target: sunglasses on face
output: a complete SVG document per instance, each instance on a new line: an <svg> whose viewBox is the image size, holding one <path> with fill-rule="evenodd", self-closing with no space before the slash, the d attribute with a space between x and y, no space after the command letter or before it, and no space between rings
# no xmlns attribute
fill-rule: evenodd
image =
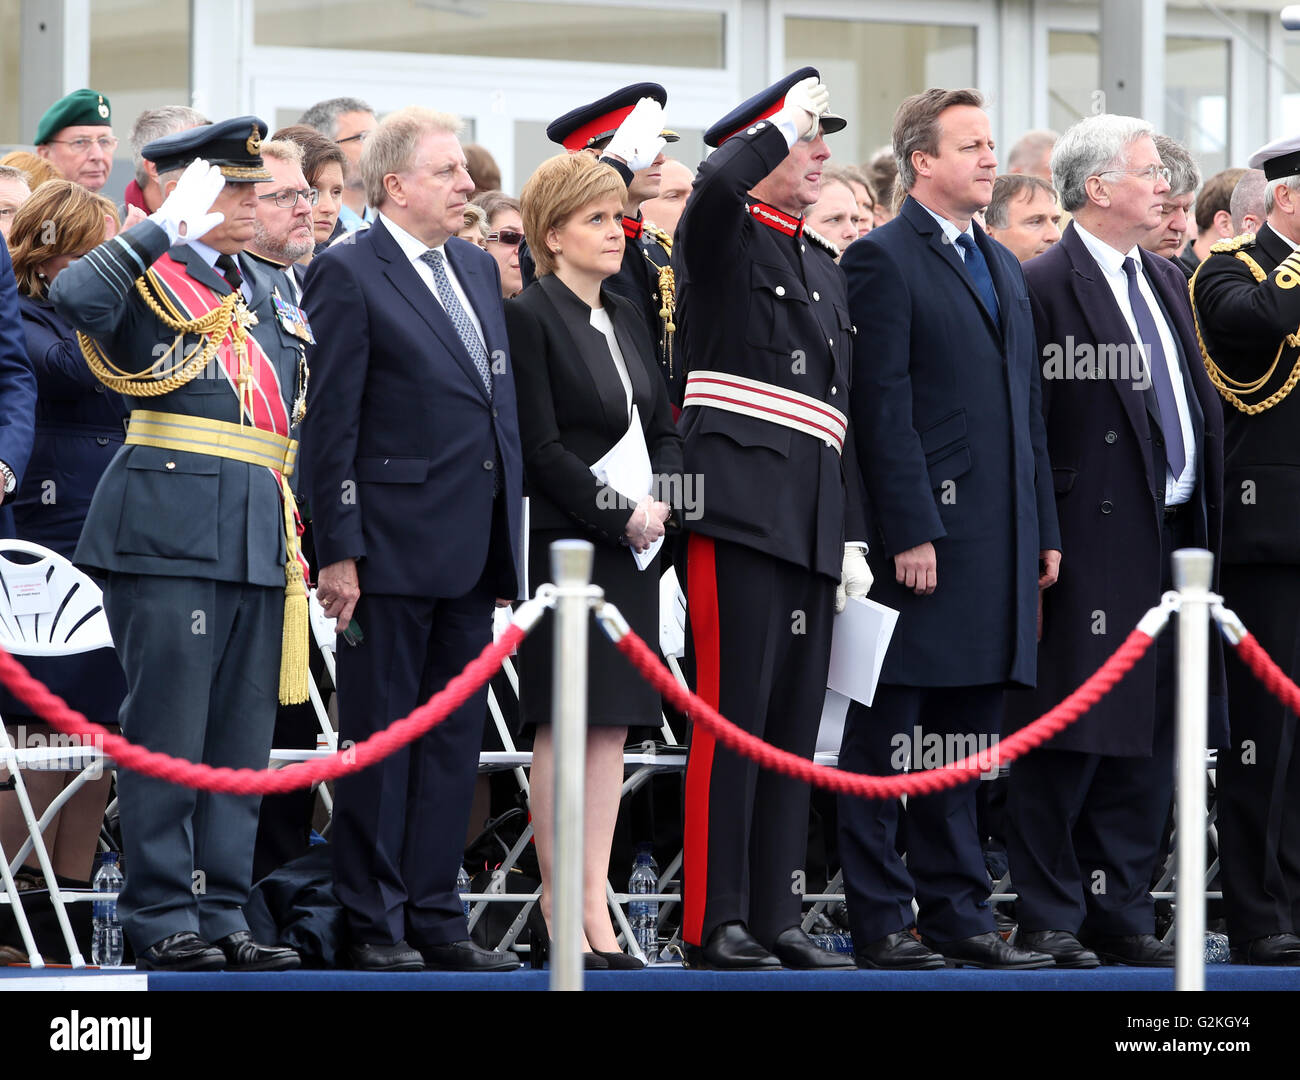
<svg viewBox="0 0 1300 1080"><path fill-rule="evenodd" d="M504 229L502 230L489 232L487 240L501 243L507 246L517 246L525 239L524 234L514 230Z"/></svg>

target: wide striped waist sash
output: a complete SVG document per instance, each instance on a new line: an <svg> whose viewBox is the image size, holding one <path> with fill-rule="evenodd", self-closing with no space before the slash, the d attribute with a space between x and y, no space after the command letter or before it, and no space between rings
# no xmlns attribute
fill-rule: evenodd
<svg viewBox="0 0 1300 1080"><path fill-rule="evenodd" d="M268 467L286 478L292 475L298 449L298 442L283 435L246 425L202 417L147 410L131 410L125 444L130 445L143 445L184 452L198 453Z"/></svg>
<svg viewBox="0 0 1300 1080"><path fill-rule="evenodd" d="M729 373L706 371L693 371L687 377L683 407L695 406L713 408L753 417L808 434L826 442L842 454L848 421L845 415L821 400L790 389Z"/></svg>

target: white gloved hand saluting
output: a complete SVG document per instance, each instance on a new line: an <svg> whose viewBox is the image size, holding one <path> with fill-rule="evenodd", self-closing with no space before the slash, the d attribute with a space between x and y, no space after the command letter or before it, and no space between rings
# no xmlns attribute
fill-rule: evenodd
<svg viewBox="0 0 1300 1080"><path fill-rule="evenodd" d="M829 92L825 85L815 76L811 76L793 85L786 95L783 104L783 110L794 125L799 138L806 141L810 141L815 138L819 127L819 117L829 110Z"/></svg>
<svg viewBox="0 0 1300 1080"><path fill-rule="evenodd" d="M191 162L161 206L149 219L165 229L172 245L188 243L200 238L224 221L224 213L209 211L225 184L225 179L218 167L201 158Z"/></svg>
<svg viewBox="0 0 1300 1080"><path fill-rule="evenodd" d="M647 97L641 99L615 132L604 153L622 159L633 172L638 172L652 165L666 144L661 134L664 126L663 108L657 100Z"/></svg>
<svg viewBox="0 0 1300 1080"><path fill-rule="evenodd" d="M845 609L848 597L863 597L867 595L874 579L861 548L855 545L846 545L843 559L841 583L836 587L835 614L841 613Z"/></svg>

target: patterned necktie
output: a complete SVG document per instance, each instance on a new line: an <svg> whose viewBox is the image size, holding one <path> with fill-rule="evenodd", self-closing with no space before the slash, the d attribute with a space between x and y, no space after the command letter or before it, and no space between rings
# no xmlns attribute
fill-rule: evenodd
<svg viewBox="0 0 1300 1080"><path fill-rule="evenodd" d="M419 256L431 269L435 287L446 313L470 357L490 398L493 393L493 380L485 347L452 287L447 273L444 253L439 250L431 249Z"/></svg>
<svg viewBox="0 0 1300 1080"><path fill-rule="evenodd" d="M241 291L243 277L234 258L228 254L222 254L215 260L215 265L229 285L232 291L237 293Z"/></svg>
<svg viewBox="0 0 1300 1080"><path fill-rule="evenodd" d="M955 242L965 252L964 265L971 277L974 285L995 325L1000 329L999 308L993 281L984 256L971 235L964 233L958 235Z"/></svg>
<svg viewBox="0 0 1300 1080"><path fill-rule="evenodd" d="M1130 257L1125 259L1123 267L1128 280L1128 294L1140 340L1146 349L1154 387L1169 469L1175 478L1180 477L1186 462L1182 427L1165 351L1150 307L1138 286L1136 260Z"/></svg>

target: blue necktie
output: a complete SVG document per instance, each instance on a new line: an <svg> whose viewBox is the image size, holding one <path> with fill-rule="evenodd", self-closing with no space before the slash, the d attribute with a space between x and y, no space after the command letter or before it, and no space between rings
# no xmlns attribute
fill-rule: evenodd
<svg viewBox="0 0 1300 1080"><path fill-rule="evenodd" d="M472 360L490 399L493 393L492 375L485 347L451 285L446 269L444 252L432 248L419 256L431 269L436 291L446 313Z"/></svg>
<svg viewBox="0 0 1300 1080"><path fill-rule="evenodd" d="M1000 329L999 308L993 281L984 256L971 235L965 233L957 235L956 242L965 253L964 264L972 279L974 285L995 325Z"/></svg>
<svg viewBox="0 0 1300 1080"><path fill-rule="evenodd" d="M1152 312L1138 285L1136 260L1130 257L1125 259L1123 267L1128 280L1128 295L1141 343L1146 347L1164 440L1167 463L1175 479L1181 475L1186 461L1182 428L1166 355Z"/></svg>

